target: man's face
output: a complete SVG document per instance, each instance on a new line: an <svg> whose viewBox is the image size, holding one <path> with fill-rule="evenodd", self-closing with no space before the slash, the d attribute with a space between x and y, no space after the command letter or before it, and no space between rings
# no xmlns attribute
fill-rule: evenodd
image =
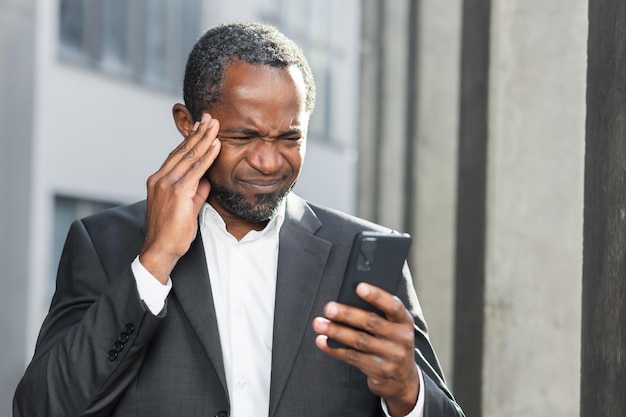
<svg viewBox="0 0 626 417"><path fill-rule="evenodd" d="M298 67L279 68L236 61L229 65L225 73L220 102L211 106L209 113L220 122L219 138L221 142L221 152L207 174L212 187L208 201L221 214L231 214L250 222L261 223L271 218L280 203L295 183L301 170L305 151L305 138L309 115L305 110L305 88L303 79Z"/></svg>

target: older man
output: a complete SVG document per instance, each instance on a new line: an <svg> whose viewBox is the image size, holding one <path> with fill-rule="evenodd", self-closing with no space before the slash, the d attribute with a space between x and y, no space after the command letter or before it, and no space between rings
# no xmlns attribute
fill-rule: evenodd
<svg viewBox="0 0 626 417"><path fill-rule="evenodd" d="M425 324L407 271L395 296L365 283L356 288L359 296L383 312L381 316L336 302L353 237L361 230L384 231L383 227L303 201L291 192L303 164L308 121L316 100L312 73L300 49L272 26L257 24L230 24L209 30L196 44L188 60L184 84L184 103L173 107L174 122L184 138L147 182L147 200L82 219L71 226L57 276L57 290L41 332L34 357L16 392L13 416L286 416L462 416L446 385L426 333ZM329 348L327 338L341 342L347 347Z"/></svg>

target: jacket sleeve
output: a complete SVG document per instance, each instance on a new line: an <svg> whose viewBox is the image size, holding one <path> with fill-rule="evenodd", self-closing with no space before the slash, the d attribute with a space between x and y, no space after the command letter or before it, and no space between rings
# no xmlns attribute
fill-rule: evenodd
<svg viewBox="0 0 626 417"><path fill-rule="evenodd" d="M56 291L39 336L34 356L16 390L13 405L14 417L47 416L52 417L95 416L109 416L120 397L140 369L148 345L159 326L160 318L151 314L139 298L130 264L114 269L114 275L106 268L102 258L82 221L75 221L70 229L59 266ZM116 242L112 241L107 245L115 248Z"/></svg>
<svg viewBox="0 0 626 417"><path fill-rule="evenodd" d="M414 318L415 350L415 359L423 374L424 380L424 386L420 388L425 390L424 417L432 416L443 417L463 417L464 413L456 402L452 394L446 384L444 375L436 355L429 339L425 320L412 281L408 266L406 264L403 271L404 279L397 293Z"/></svg>

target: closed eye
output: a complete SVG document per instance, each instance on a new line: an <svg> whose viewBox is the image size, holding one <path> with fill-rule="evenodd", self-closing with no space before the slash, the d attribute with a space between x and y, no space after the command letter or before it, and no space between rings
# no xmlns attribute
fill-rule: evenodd
<svg viewBox="0 0 626 417"><path fill-rule="evenodd" d="M218 136L219 141L241 142L250 141L259 138L258 136ZM297 136L293 137L289 136L290 137L278 137L274 139L263 139L271 141L274 140L278 140L289 143L296 143L302 140L302 136Z"/></svg>
<svg viewBox="0 0 626 417"><path fill-rule="evenodd" d="M218 139L221 141L248 141L253 139L256 137L250 136L218 136Z"/></svg>

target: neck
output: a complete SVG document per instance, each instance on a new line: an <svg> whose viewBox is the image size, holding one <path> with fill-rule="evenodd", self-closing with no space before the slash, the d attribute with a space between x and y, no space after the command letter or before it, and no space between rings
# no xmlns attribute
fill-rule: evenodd
<svg viewBox="0 0 626 417"><path fill-rule="evenodd" d="M259 223L250 221L236 215L222 207L217 201L210 199L208 202L217 212L226 224L226 230L234 237L238 240L240 240L249 232L253 230L259 231L264 229L267 225L268 221L261 222Z"/></svg>

